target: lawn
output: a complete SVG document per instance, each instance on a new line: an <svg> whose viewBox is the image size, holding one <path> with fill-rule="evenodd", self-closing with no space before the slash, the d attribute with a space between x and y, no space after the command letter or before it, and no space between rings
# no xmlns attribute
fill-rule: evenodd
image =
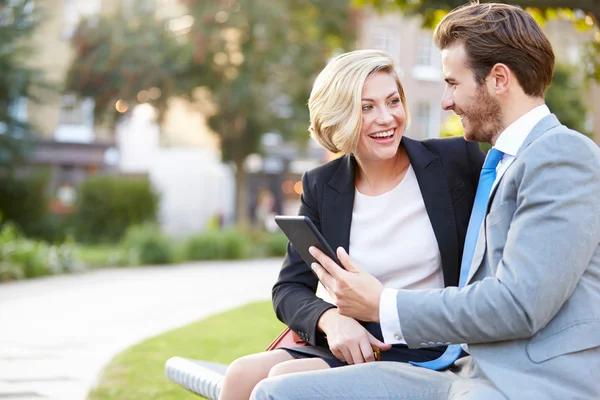
<svg viewBox="0 0 600 400"><path fill-rule="evenodd" d="M167 359L173 356L179 356L223 363L228 363L240 356L264 350L284 327L275 317L271 303L267 301L247 305L197 322L179 329L165 333L134 346L117 355L106 368L97 388L89 394L88 400L197 400L201 398L167 380L164 375L164 365Z"/></svg>

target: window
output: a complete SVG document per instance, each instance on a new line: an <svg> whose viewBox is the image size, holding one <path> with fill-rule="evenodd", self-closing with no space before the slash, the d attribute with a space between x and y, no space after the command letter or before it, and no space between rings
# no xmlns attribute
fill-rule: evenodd
<svg viewBox="0 0 600 400"><path fill-rule="evenodd" d="M381 29L380 31L372 35L369 45L370 48L380 50L390 54L399 68L400 45L400 41L398 33L390 29Z"/></svg>
<svg viewBox="0 0 600 400"><path fill-rule="evenodd" d="M429 67L434 66L434 53L436 49L434 45L432 37L430 32L420 34L417 45L417 49L416 64L420 66L425 66Z"/></svg>
<svg viewBox="0 0 600 400"><path fill-rule="evenodd" d="M439 51L434 44L431 31L422 31L417 40L416 49L416 56L415 65L412 71L413 76L418 80L433 81L442 81L441 62L441 56Z"/></svg>
<svg viewBox="0 0 600 400"><path fill-rule="evenodd" d="M94 103L93 99L89 98L78 100L75 95L70 94L64 96L60 116L60 124L71 125L86 125L91 121L93 124L93 111Z"/></svg>
<svg viewBox="0 0 600 400"><path fill-rule="evenodd" d="M93 114L94 106L94 100L90 98L77 99L75 95L69 94L62 97L62 106L60 111L59 124L55 131L55 140L60 141L88 143L93 141L94 137L94 118Z"/></svg>
<svg viewBox="0 0 600 400"><path fill-rule="evenodd" d="M72 37L81 20L98 15L101 9L101 0L87 0L83 1L79 0L65 0L64 5L64 17L63 36L68 38Z"/></svg>
<svg viewBox="0 0 600 400"><path fill-rule="evenodd" d="M428 103L419 103L416 108L415 122L415 128L413 131L413 137L420 139L429 137L429 135L431 128L431 105Z"/></svg>

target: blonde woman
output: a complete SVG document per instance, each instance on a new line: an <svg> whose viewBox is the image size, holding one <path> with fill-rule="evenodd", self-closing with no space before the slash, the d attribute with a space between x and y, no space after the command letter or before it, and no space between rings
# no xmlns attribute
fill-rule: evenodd
<svg viewBox="0 0 600 400"><path fill-rule="evenodd" d="M467 143L462 137L417 141L404 136L409 120L406 97L391 57L382 51L362 50L340 55L331 61L316 79L309 101L311 135L327 150L345 155L305 173L302 179L303 189L299 214L309 217L333 249L341 246L348 251L354 261L388 287L416 290L457 286L462 249L484 155L475 143ZM288 245L287 255L272 293L276 316L312 346L281 349L242 357L230 365L222 386L220 400L248 399L257 383L269 376L339 367L374 361L371 344L381 349L381 360L402 362L431 360L440 356L446 348L409 349L406 345L388 345L383 342L385 335L395 335L376 323L365 323L340 315L334 305L315 296L318 280L293 247Z"/></svg>

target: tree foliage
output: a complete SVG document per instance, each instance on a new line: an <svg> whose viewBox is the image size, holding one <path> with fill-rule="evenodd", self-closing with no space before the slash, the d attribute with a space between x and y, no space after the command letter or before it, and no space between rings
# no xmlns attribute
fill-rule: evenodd
<svg viewBox="0 0 600 400"><path fill-rule="evenodd" d="M585 91L582 74L573 67L559 64L555 67L552 83L546 93L545 98L546 103L552 112L556 114L558 118L562 123L570 128L579 131L589 136L592 134L586 131L586 124L588 111L583 99Z"/></svg>
<svg viewBox="0 0 600 400"><path fill-rule="evenodd" d="M578 23L585 22L585 17L589 15L597 26L600 19L600 1L596 0L514 0L512 1L504 1L504 3L517 5L527 9L532 12L534 16L540 19L553 19L560 15L569 18ZM405 12L423 15L426 26L433 27L448 11L470 2L466 0L354 0L354 3L359 6L369 5L381 11L394 8L398 8ZM484 3L499 2L493 0L479 0L479 3ZM581 12L573 12L577 10Z"/></svg>
<svg viewBox="0 0 600 400"><path fill-rule="evenodd" d="M161 117L165 110L169 96L182 91L181 74L186 61L182 45L178 43L173 33L167 29L163 20L157 20L153 9L141 8L134 12L127 8L122 8L114 15L103 15L84 20L79 25L72 39L75 56L67 73L65 90L83 97L92 97L95 102L94 114L97 120L107 117L113 124L122 114L115 109L116 101L122 100L122 112L141 102L149 102L157 108ZM154 88L151 97L149 91ZM139 95L143 90L147 93Z"/></svg>
<svg viewBox="0 0 600 400"><path fill-rule="evenodd" d="M33 6L33 0L0 1L0 171L5 172L25 158L25 150L28 127L24 121L20 120L16 114L16 109L20 101L26 98L33 101L37 98L34 89L44 87L39 70L27 65L25 61L32 51L30 38L37 24L32 12Z"/></svg>
<svg viewBox="0 0 600 400"><path fill-rule="evenodd" d="M305 133L308 122L306 103L314 77L336 50L344 51L353 48L357 21L347 0L200 0L182 0L190 14L170 21L156 21L153 12L138 14L134 18L122 9L117 16L100 17L82 24L73 40L77 54L68 75L67 88L76 94L96 98L96 115L116 115L115 102L120 99L136 105L139 92L153 87L161 90L162 96L153 103L163 112L170 96L185 96L194 101L209 118L209 125L221 138L223 158L236 164L236 193L238 219L246 219L245 183L242 168L246 156L258 150L262 134L275 131L285 134Z"/></svg>

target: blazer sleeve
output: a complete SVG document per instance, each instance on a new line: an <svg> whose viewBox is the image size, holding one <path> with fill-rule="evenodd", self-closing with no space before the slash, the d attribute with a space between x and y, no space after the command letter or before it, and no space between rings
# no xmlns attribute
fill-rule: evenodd
<svg viewBox="0 0 600 400"><path fill-rule="evenodd" d="M317 330L317 323L321 316L327 310L336 306L328 303L315 295L318 284L318 278L289 242L286 255L278 278L272 290L272 298L274 309L279 320L296 332L301 339L313 345L326 343L324 335ZM298 214L309 217L316 227L321 230L318 204L316 198L316 182L311 178L310 171L304 174L302 178L302 185L303 191L300 208Z"/></svg>

